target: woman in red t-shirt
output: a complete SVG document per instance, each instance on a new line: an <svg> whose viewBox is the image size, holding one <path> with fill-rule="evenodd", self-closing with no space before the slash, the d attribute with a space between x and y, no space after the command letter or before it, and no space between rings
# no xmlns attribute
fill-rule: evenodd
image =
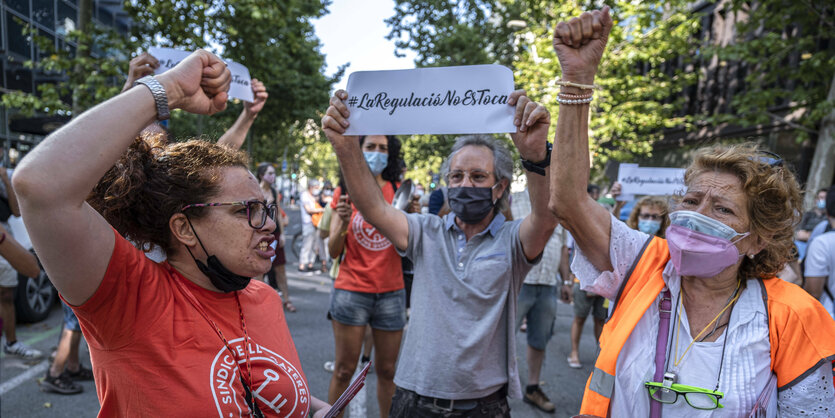
<svg viewBox="0 0 835 418"><path fill-rule="evenodd" d="M249 281L270 270L276 206L265 201L255 177L248 171L245 153L197 139L168 145L158 136L139 134L146 125L168 116L168 108L209 115L225 108L231 75L223 61L200 49L160 76L140 78L138 85L79 116L46 139L21 162L14 179L24 220L33 244L53 284L77 315L90 349L101 416L273 416L305 418L312 409L321 418L329 405L311 396L275 290L260 281ZM168 261L155 263L136 248L163 247Z"/></svg>
<svg viewBox="0 0 835 418"><path fill-rule="evenodd" d="M331 404L348 387L360 356L366 326L371 325L375 352L374 366L377 375L379 411L382 417L387 417L395 387L393 380L402 334L406 321L405 292L400 257L389 240L363 219L362 215L351 205L348 194L340 187L335 190L331 205L335 210L335 215L331 219L328 247L331 257L341 262L334 285L329 312L334 332L335 346L335 366L329 389L329 400ZM359 140L367 163L387 201L392 202L401 170L400 141L393 136L361 136Z"/></svg>

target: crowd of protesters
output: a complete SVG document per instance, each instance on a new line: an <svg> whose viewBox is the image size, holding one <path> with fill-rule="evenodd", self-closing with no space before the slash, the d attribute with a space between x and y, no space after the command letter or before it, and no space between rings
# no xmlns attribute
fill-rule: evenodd
<svg viewBox="0 0 835 418"><path fill-rule="evenodd" d="M510 148L490 135L459 136L440 168L445 185L430 193L417 183L406 208L391 205L405 182L400 139L391 135L346 136L350 114L344 89L333 93L320 124L341 166L339 187L311 178L299 200L302 240L298 272L330 274L334 282L327 314L334 337L334 361L324 365L332 373L327 393L312 394L284 315L297 311L288 288L285 232L289 222L272 163L253 165L241 146L269 96L262 82L252 79L253 99L219 140L172 140L161 123L175 109L208 116L225 109L231 76L223 60L199 50L165 73L151 77L160 62L146 52L132 59L122 93L91 109L49 136L20 162L11 179L4 167L0 171L0 308L6 355L38 360L45 354L16 340L13 295L19 273L33 278L45 269L64 303L64 329L40 387L46 391L69 395L83 391L77 381L95 380L101 416L172 416L187 411L190 415L323 417L350 384L356 370L373 360L380 417L510 417L508 398L518 398L547 413L557 409L540 384L548 344L554 336L559 300L574 307L565 365L581 369L579 344L586 318L592 314L598 351L582 397L582 416L712 416L720 407L722 416L823 416L834 410L833 361L835 353L835 187L818 191L814 208L802 214L800 185L784 160L752 143L699 149L684 175L684 189L679 196L642 196L623 221L620 183L608 188L615 207L600 203L601 188L590 183L588 124L594 81L613 23L607 7L556 24L553 41L562 72L556 100L560 106L553 143L547 140L552 123L550 112L520 89L509 96L516 130L510 137L524 169L526 190L511 195L514 162ZM22 215L37 257L17 242L5 220ZM85 367L78 350L82 337L88 342L92 370ZM525 332L526 355L516 355L516 337ZM524 386L516 360L523 356L528 367ZM781 279L793 271L801 287Z"/></svg>

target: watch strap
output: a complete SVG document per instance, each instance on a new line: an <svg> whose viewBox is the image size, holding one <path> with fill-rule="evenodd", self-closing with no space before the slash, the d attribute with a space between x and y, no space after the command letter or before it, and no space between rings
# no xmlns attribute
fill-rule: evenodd
<svg viewBox="0 0 835 418"><path fill-rule="evenodd" d="M149 75L136 80L133 85L141 84L147 87L151 92L154 99L157 111L157 120L165 120L169 119L170 115L167 96L163 85L152 76Z"/></svg>
<svg viewBox="0 0 835 418"><path fill-rule="evenodd" d="M546 141L546 155L544 160L535 163L528 160L522 159L522 164L525 169L530 172L545 176L545 169L550 166L552 149L553 147L552 143Z"/></svg>

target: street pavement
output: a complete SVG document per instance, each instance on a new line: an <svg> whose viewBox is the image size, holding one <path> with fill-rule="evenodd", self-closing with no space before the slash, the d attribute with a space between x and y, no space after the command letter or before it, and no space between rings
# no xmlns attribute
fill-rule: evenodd
<svg viewBox="0 0 835 418"><path fill-rule="evenodd" d="M297 272L295 256L289 250L287 267L291 298L298 310L285 315L313 395L325 400L331 374L323 370L323 363L333 359L334 344L331 326L326 317L332 280L326 275L310 275ZM81 382L85 390L82 394L68 396L42 392L39 388L39 383L48 367L47 360L27 362L0 354L0 417L94 417L99 409L94 382ZM511 414L515 417L570 417L578 412L583 390L597 352L590 319L586 323L581 344L580 357L583 369L569 369L565 359L570 349L569 334L573 313L571 306L559 302L554 336L546 349L546 358L541 375L543 390L557 406L556 414L543 413L521 400L510 400ZM18 338L48 355L56 346L63 321L60 306L56 306L46 320L36 324L18 324ZM349 416L354 417L379 417L376 395L376 376L370 373L365 388L352 403ZM525 358L526 348L525 333L517 333L517 359L522 382L526 382L527 370ZM82 342L82 362L89 366L87 346ZM298 219L298 211L289 210L292 222Z"/></svg>

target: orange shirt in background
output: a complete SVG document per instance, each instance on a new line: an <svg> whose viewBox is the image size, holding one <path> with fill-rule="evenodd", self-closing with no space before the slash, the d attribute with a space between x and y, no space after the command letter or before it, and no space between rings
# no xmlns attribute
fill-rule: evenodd
<svg viewBox="0 0 835 418"><path fill-rule="evenodd" d="M399 290L405 288L402 272L401 259L391 242L386 238L372 225L366 221L352 204L353 211L345 242L345 256L340 266L339 273L333 286L338 289L367 293L383 293ZM383 195L386 201L392 203L395 192L392 182L387 182L382 189ZM334 192L331 208L335 208L341 194L341 188L337 188Z"/></svg>

